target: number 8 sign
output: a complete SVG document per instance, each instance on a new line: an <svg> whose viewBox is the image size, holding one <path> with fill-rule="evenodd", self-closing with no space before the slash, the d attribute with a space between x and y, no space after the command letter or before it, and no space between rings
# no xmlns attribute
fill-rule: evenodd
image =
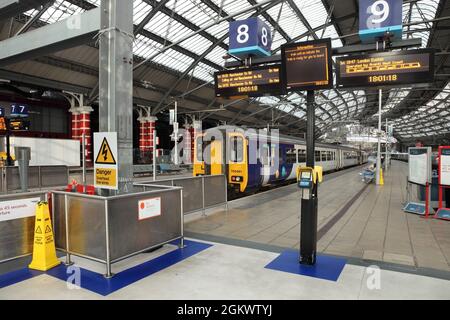
<svg viewBox="0 0 450 320"><path fill-rule="evenodd" d="M266 23L256 17L255 17L244 20L236 21L230 23L229 32L229 54L243 58L247 57L249 55L259 56L271 56L272 36L270 29Z"/></svg>
<svg viewBox="0 0 450 320"><path fill-rule="evenodd" d="M360 23L359 33L360 37L363 42L369 42L374 41L378 38L383 37L388 32L394 35L394 38L401 38L402 34L402 0L360 0L359 3L360 11L359 15Z"/></svg>

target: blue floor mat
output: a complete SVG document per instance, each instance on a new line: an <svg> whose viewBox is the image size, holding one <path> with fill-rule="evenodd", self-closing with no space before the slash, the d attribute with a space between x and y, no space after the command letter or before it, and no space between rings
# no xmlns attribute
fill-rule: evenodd
<svg viewBox="0 0 450 320"><path fill-rule="evenodd" d="M86 269L80 268L81 277L80 286L83 288L104 296L108 295L131 284L178 263L212 246L212 245L193 241L185 240L185 248L172 251L161 256L116 274L110 279L106 279L103 275ZM43 274L49 275L59 279L65 282L72 274L67 269L66 265L61 265L46 272L33 271L26 268L11 272L0 276L0 289Z"/></svg>
<svg viewBox="0 0 450 320"><path fill-rule="evenodd" d="M283 252L274 260L265 267L268 269L275 270L295 274L300 275L332 281L337 281L339 278L346 264L346 260L342 258L331 257L331 256L318 255L316 261L316 265L312 266L303 265L299 263L299 251L288 250Z"/></svg>

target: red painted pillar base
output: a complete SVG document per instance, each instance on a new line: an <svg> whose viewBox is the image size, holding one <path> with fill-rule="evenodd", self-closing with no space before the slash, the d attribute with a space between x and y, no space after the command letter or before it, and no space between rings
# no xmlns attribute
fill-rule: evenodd
<svg viewBox="0 0 450 320"><path fill-rule="evenodd" d="M156 121L159 120L155 117L151 117L147 118L147 139L148 141L147 148L150 160L151 163L153 160L153 148L154 140L153 138L154 132L156 129Z"/></svg>

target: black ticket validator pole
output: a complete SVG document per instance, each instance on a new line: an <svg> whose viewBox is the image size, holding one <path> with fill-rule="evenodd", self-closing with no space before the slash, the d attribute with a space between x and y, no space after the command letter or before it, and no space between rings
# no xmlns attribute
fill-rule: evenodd
<svg viewBox="0 0 450 320"><path fill-rule="evenodd" d="M318 180L313 185L311 194L307 197L302 197L301 202L301 224L300 255L300 264L312 265L316 264L317 238L318 210ZM314 169L315 165L315 91L307 91L307 152L306 150L307 158L306 166L310 168Z"/></svg>

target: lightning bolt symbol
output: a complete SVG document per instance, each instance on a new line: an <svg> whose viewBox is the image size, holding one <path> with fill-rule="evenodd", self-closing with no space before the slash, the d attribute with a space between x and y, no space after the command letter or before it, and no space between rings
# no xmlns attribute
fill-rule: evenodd
<svg viewBox="0 0 450 320"><path fill-rule="evenodd" d="M104 157L104 161L106 161L108 157L108 149L106 144L104 144L102 150L102 154Z"/></svg>

